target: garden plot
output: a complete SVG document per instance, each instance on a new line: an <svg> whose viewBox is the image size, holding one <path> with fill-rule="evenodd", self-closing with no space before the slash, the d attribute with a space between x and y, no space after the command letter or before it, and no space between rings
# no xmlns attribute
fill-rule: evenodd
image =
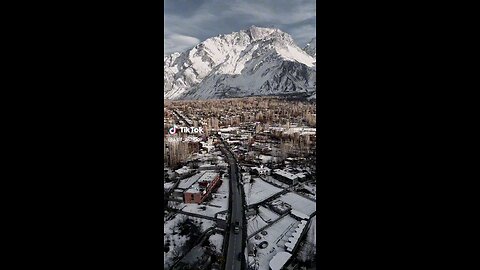
<svg viewBox="0 0 480 270"><path fill-rule="evenodd" d="M254 237L252 237L249 241L257 246L257 253L255 259L258 263L259 267L258 270L269 270L269 262L277 252L285 251L285 243L295 230L299 222L293 218L291 216L287 215L271 226L265 229L266 234L264 233L259 233ZM252 261L249 261L248 264L252 264ZM249 260L253 259L253 257L249 257Z"/></svg>
<svg viewBox="0 0 480 270"><path fill-rule="evenodd" d="M228 178L222 176L222 184L215 193L212 193L212 198L211 200L200 205L196 204L188 204L182 203L180 208L185 212L193 213L202 215L210 217L215 217L215 214L222 211L228 210L229 185Z"/></svg>
<svg viewBox="0 0 480 270"><path fill-rule="evenodd" d="M280 195L279 201L280 200L291 205L292 209L309 216L315 212L316 210L316 204L314 201L310 200L292 192L290 192L281 196Z"/></svg>
<svg viewBox="0 0 480 270"><path fill-rule="evenodd" d="M246 204L250 205L258 203L264 200L281 191L282 189L274 186L266 182L259 178L256 178L249 183L246 183L243 185L245 194Z"/></svg>

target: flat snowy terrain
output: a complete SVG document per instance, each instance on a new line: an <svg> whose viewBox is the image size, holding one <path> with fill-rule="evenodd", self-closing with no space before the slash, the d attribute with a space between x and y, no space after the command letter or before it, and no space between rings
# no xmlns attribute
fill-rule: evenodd
<svg viewBox="0 0 480 270"><path fill-rule="evenodd" d="M260 202L265 199L266 199L279 192L283 190L282 189L274 186L266 182L259 178L255 178L253 182L247 183L244 184L244 191L247 205L255 204L256 203Z"/></svg>
<svg viewBox="0 0 480 270"><path fill-rule="evenodd" d="M202 233L215 225L214 221L194 217L190 217L182 214L176 214L173 219L164 221L164 246L167 246L167 240L170 244L170 248L169 252L164 252L164 265L166 269L171 266L176 258L180 255L179 252L189 239L190 238L186 235L183 236L179 235L179 226L187 219L193 220L197 224L198 224Z"/></svg>

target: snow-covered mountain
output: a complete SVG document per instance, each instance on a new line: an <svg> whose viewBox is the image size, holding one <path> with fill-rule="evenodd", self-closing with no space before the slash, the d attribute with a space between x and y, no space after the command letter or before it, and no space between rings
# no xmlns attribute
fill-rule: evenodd
<svg viewBox="0 0 480 270"><path fill-rule="evenodd" d="M316 37L315 37L308 43L304 49L304 51L308 53L311 56L315 58L316 58Z"/></svg>
<svg viewBox="0 0 480 270"><path fill-rule="evenodd" d="M306 96L310 96L316 93L316 59L297 46L290 35L278 29L268 28L262 28L253 26L247 29L207 39L186 52L180 53L174 53L164 58L164 99L201 99L265 95L302 94Z"/></svg>

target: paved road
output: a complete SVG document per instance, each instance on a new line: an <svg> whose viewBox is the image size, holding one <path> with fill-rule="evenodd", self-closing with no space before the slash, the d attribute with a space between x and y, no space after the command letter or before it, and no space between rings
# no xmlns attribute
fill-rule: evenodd
<svg viewBox="0 0 480 270"><path fill-rule="evenodd" d="M229 171L231 181L230 186L232 190L231 223L228 240L228 244L226 261L225 268L227 270L241 270L241 262L238 258L238 254L242 252L242 261L244 258L242 247L242 238L244 233L242 228L243 220L243 205L240 191L238 183L237 165L235 160L232 155L229 151L225 151L230 168L230 173ZM240 230L238 234L234 234L234 224L237 220L240 225Z"/></svg>

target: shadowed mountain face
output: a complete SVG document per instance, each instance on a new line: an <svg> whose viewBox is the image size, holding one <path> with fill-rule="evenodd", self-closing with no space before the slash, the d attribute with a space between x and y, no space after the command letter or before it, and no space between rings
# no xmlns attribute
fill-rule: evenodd
<svg viewBox="0 0 480 270"><path fill-rule="evenodd" d="M316 43L315 38L303 50L296 45L291 36L277 29L253 27L226 35L221 35L207 39L186 52L180 53L174 53L164 58L164 99L200 99L276 95L301 95L314 98L316 93Z"/></svg>

